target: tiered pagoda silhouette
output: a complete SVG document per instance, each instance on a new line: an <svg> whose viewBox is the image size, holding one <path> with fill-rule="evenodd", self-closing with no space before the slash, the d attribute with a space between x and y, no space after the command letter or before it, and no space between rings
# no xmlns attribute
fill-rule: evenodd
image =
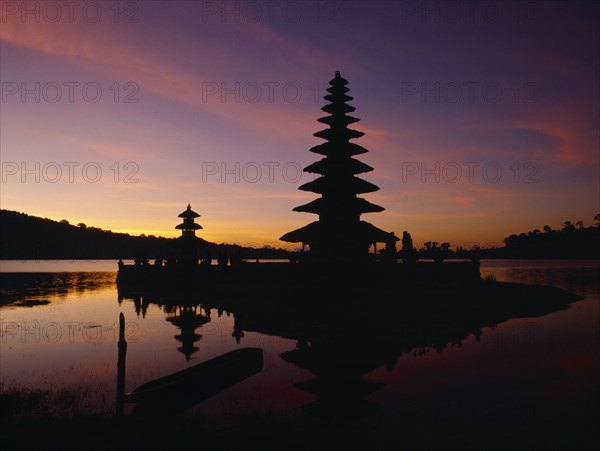
<svg viewBox="0 0 600 451"><path fill-rule="evenodd" d="M294 211L317 214L320 219L303 227L285 234L280 239L288 242L301 243L310 247L311 260L325 262L367 261L370 245L376 249L376 243L385 243L394 247L398 239L393 232L386 232L359 218L361 214L380 212L385 209L357 196L361 194L377 191L379 187L355 175L372 171L372 167L352 157L369 151L349 140L361 137L365 133L348 128L348 125L360 120L347 114L356 110L346 102L354 99L346 94L350 89L346 87L348 83L337 70L324 98L329 104L320 109L330 115L317 119L322 123L326 124L330 127L313 134L327 141L309 150L325 157L303 169L305 172L320 174L318 178L299 187L300 190L314 192L322 196L302 206L295 207Z"/></svg>
<svg viewBox="0 0 600 451"><path fill-rule="evenodd" d="M178 215L178 217L183 218L183 222L174 228L178 229L182 231L182 238L195 237L196 230L202 229L202 226L196 223L195 224L195 219L201 216L191 209L191 205L188 203L187 209Z"/></svg>
<svg viewBox="0 0 600 451"><path fill-rule="evenodd" d="M185 210L177 216L183 219L182 223L176 226L175 229L181 230L181 235L178 239L178 246L180 250L180 257L179 262L185 264L196 264L198 260L198 249L203 245L203 240L196 236L196 231L204 228L195 222L195 218L201 217L198 213L192 210L190 203Z"/></svg>

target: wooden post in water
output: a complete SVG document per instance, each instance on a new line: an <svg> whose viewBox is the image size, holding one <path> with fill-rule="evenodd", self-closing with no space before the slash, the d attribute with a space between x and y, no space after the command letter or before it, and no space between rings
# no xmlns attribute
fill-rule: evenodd
<svg viewBox="0 0 600 451"><path fill-rule="evenodd" d="M125 338L125 321L124 314L121 312L119 316L119 331L118 352L117 375L116 405L116 414L119 416L123 415L124 411L125 385L125 369L127 345Z"/></svg>

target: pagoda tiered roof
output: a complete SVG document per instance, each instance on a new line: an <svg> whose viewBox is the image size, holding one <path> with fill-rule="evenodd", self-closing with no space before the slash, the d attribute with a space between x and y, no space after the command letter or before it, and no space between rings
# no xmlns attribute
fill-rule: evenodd
<svg viewBox="0 0 600 451"><path fill-rule="evenodd" d="M188 239L191 237L195 238L195 231L203 228L200 224L195 223L195 218L200 217L198 213L192 210L190 204L188 204L187 209L178 215L178 217L183 218L183 222L174 228L182 231L182 236L179 238Z"/></svg>
<svg viewBox="0 0 600 451"><path fill-rule="evenodd" d="M362 198L355 198L346 205L338 205L342 209L352 214L358 214L384 211L383 207L374 204ZM331 201L321 197L303 205L294 208L293 211L302 212L306 212L318 214L322 214L326 211L330 210L335 206L331 205Z"/></svg>
<svg viewBox="0 0 600 451"><path fill-rule="evenodd" d="M340 239L345 237L354 241L359 237L364 238L367 243L384 243L392 239L397 242L398 238L394 236L392 232L387 232L365 221L360 221L350 226L343 230L334 230L321 221L315 221L305 226L283 235L280 239L284 241L293 242L297 242L314 243L321 239L323 234L334 232L336 237L334 241L340 241Z"/></svg>
<svg viewBox="0 0 600 451"><path fill-rule="evenodd" d="M327 142L319 145L315 146L310 149L311 152L316 153L327 156L330 154L340 155L346 155L351 156L366 153L369 151L361 146L354 143L347 142L339 143L335 143Z"/></svg>
<svg viewBox="0 0 600 451"><path fill-rule="evenodd" d="M203 228L202 226L196 223L185 223L185 222L176 226L175 225L175 229L183 230L187 230L191 229L198 230Z"/></svg>
<svg viewBox="0 0 600 451"><path fill-rule="evenodd" d="M187 209L178 215L178 217L185 218L195 218L200 217L200 215L191 209L191 205L189 204L188 203Z"/></svg>
<svg viewBox="0 0 600 451"><path fill-rule="evenodd" d="M314 192L322 196L302 206L295 207L294 211L307 212L319 215L319 220L284 235L279 239L290 242L299 242L310 245L312 253L330 256L359 257L367 253L371 244L399 240L393 233L384 231L365 221L360 220L360 214L380 212L385 209L357 196L357 195L378 191L379 187L356 176L374 170L370 166L352 157L369 151L349 141L364 136L363 132L348 128L348 125L358 122L358 118L346 115L356 109L346 103L354 98L348 95L347 81L337 71L324 98L329 103L320 109L330 115L317 119L330 127L314 133L315 137L326 139L325 143L313 147L309 150L325 157L303 169L307 172L322 175L300 186L300 190Z"/></svg>
<svg viewBox="0 0 600 451"><path fill-rule="evenodd" d="M331 159L324 158L308 166L304 170L305 172L321 174L322 175L349 174L358 174L373 171L372 167L358 160L352 158L343 160L339 162L337 162Z"/></svg>
<svg viewBox="0 0 600 451"><path fill-rule="evenodd" d="M320 194L337 193L359 194L373 192L379 190L379 187L369 182L354 176L346 177L345 180L340 180L332 177L324 176L304 184L299 187L298 190L309 191Z"/></svg>

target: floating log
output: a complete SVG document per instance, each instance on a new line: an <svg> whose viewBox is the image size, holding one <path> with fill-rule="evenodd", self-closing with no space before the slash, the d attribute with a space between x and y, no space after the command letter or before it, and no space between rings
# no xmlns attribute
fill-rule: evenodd
<svg viewBox="0 0 600 451"><path fill-rule="evenodd" d="M263 353L261 348L243 348L222 355L197 365L141 385L130 393L125 395L125 402L134 403L145 409L157 407L171 411L176 410L183 410L196 404L232 386L261 371L263 367Z"/></svg>

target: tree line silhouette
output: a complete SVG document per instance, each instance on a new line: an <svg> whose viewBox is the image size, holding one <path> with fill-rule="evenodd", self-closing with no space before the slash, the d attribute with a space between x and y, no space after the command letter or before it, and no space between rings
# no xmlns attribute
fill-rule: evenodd
<svg viewBox="0 0 600 451"><path fill-rule="evenodd" d="M82 224L72 225L65 219L58 221L3 209L0 213L0 259L136 259L143 258L154 259L161 256L166 257L170 249L175 247L176 238L168 238L143 234L136 236L125 233L118 233ZM287 259L291 253L287 250L266 247L258 249L244 247L234 244L216 244L197 237L197 239L207 251L212 253L216 259L218 255L240 255L244 258L253 259L259 258L268 259Z"/></svg>
<svg viewBox="0 0 600 451"><path fill-rule="evenodd" d="M418 250L418 257L437 260L444 259L471 258L502 259L559 259L568 258L596 259L600 258L600 213L594 217L595 225L585 227L583 221L565 221L560 229L556 230L546 224L542 230L535 229L526 233L512 234L504 239L505 247L497 247L481 248L477 246L470 248L458 247L452 251L450 243L426 242L423 247Z"/></svg>
<svg viewBox="0 0 600 451"><path fill-rule="evenodd" d="M513 234L504 239L505 246L504 251L506 257L511 258L600 258L600 253L600 213L594 217L596 225L585 227L581 220L574 223L566 220L560 230L554 230L548 225L543 226L543 231L535 229L527 233Z"/></svg>
<svg viewBox="0 0 600 451"><path fill-rule="evenodd" d="M176 239L150 235L135 236L125 233L117 233L80 223L72 226L67 220L57 221L8 210L0 210L0 259L133 259L143 257L153 259L162 255L172 246ZM556 230L547 225L542 228L523 233L510 235L504 239L504 247L481 248L476 246L469 248L458 247L453 250L450 242L427 241L416 252L417 258L438 260L469 258L600 258L600 213L594 217L595 225L586 227L582 221L565 221L560 229ZM258 248L245 247L234 244L217 244L198 238L215 257L224 254L240 255L244 259L285 259L294 258L295 253L285 249L268 247Z"/></svg>

